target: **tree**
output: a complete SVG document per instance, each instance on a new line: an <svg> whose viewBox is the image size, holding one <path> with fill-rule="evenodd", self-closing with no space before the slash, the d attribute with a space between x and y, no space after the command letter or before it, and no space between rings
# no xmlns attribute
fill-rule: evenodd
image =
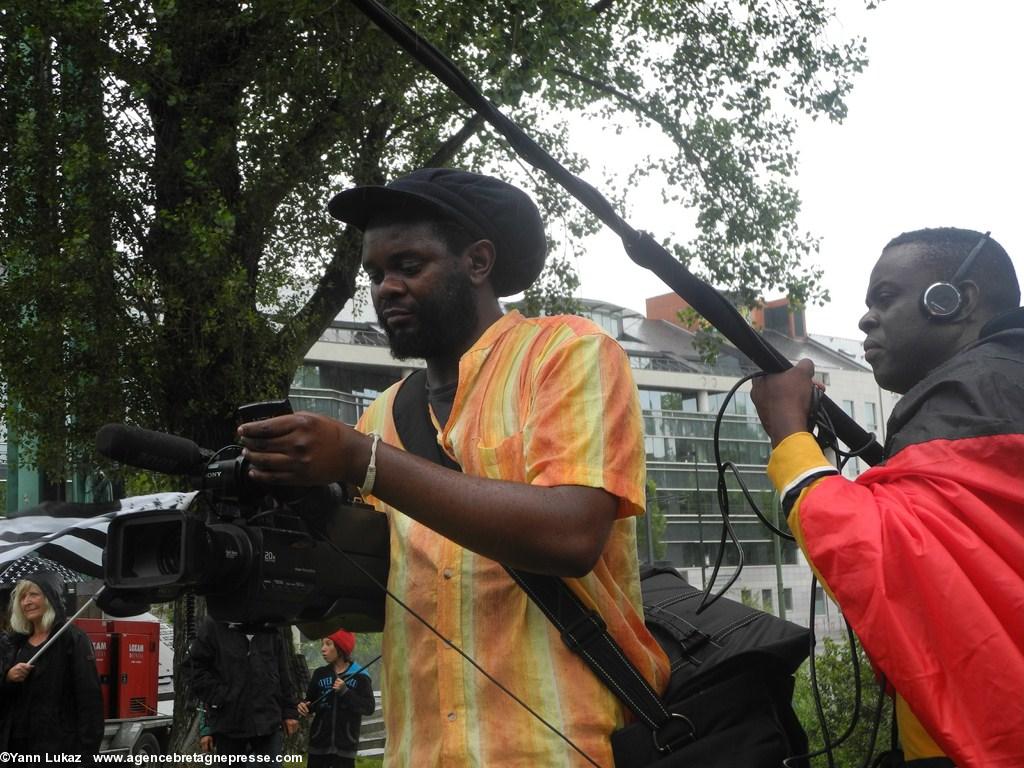
<svg viewBox="0 0 1024 768"><path fill-rule="evenodd" d="M92 461L91 436L105 420L129 419L219 446L230 439L230 416L237 403L283 392L305 350L352 295L358 264L355 239L323 214L328 193L351 183L381 183L414 166L460 163L484 169L509 158L507 147L347 3L312 0L105 2L98 0L14 0L0 13L4 91L0 105L3 188L0 350L3 396L19 404L7 414L22 436L39 438L20 457L59 478ZM631 121L660 126L678 151L635 173L659 172L667 180L666 197L683 200L695 211L701 234L679 253L717 283L752 295L763 287L785 283L795 296L816 295L815 275L797 267L814 242L794 225L797 199L785 182L794 169L792 109L840 120L852 76L865 65L863 41L832 45L823 35L831 12L822 0L800 0L789 5L670 2L406 2L392 7L454 59L519 121L555 149L565 146L566 124L541 120L554 111L584 111L620 128ZM540 178L533 189L549 217L568 221L573 239L594 225ZM549 275L565 274L566 260L554 257ZM578 171L581 161L564 149L560 154Z"/></svg>
<svg viewBox="0 0 1024 768"><path fill-rule="evenodd" d="M861 687L859 704L856 695L854 670L849 645L825 637L822 652L817 654L815 661L818 694L827 725L830 743L836 744L849 727L854 715L859 719L849 739L833 749L836 768L861 768L869 755L873 758L891 747L891 701L885 701L881 714L877 718L878 686L866 655L858 644L856 649ZM815 693L810 677L809 664L805 663L798 671L793 706L808 735L811 749L815 751L824 748L825 740L814 699ZM823 756L814 764L826 764ZM877 733L873 733L877 719Z"/></svg>
<svg viewBox="0 0 1024 768"><path fill-rule="evenodd" d="M351 5L340 0L11 0L0 9L0 249L0 406L19 439L20 461L44 469L58 494L63 478L94 464L93 435L105 421L128 421L186 436L214 449L232 441L232 411L240 403L282 395L306 350L353 294L358 272L358 233L344 230L323 214L328 194L351 184L380 184L413 167L458 164L480 169L509 167L510 151L488 128L392 44ZM635 123L660 127L676 150L636 170L628 185L653 172L665 181L665 195L693 209L700 234L678 254L714 282L750 295L781 283L796 297L817 296L816 275L798 266L815 241L796 228L797 197L787 182L794 169L793 114L799 111L841 120L853 77L865 64L863 40L832 44L824 34L832 11L824 0L772 3L540 0L395 0L390 7L451 56L495 101L579 173L583 162L567 150L567 123L550 116L583 112L618 129ZM543 179L523 179L550 219L566 222L570 249L595 223ZM554 248L543 294L572 282L567 258ZM535 307L546 298L535 291L527 297Z"/></svg>
<svg viewBox="0 0 1024 768"><path fill-rule="evenodd" d="M658 501L657 487L653 479L648 478L646 484L647 507L644 518L638 518L636 530L637 546L639 556L642 561L650 560L649 555L653 551L653 560L649 563L653 565L655 561L663 559L666 551L666 544L664 538L667 521ZM652 537L649 545L648 541L648 529Z"/></svg>

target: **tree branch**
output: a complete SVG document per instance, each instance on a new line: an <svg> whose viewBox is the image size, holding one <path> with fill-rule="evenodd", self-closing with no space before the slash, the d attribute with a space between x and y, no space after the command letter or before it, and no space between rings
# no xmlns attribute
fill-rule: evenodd
<svg viewBox="0 0 1024 768"><path fill-rule="evenodd" d="M635 97L618 89L612 85L564 68L557 67L552 72L586 84L627 104L640 114L651 120L665 132L681 150L685 158L694 168L708 190L712 192L722 210L730 210L728 206L702 164L701 159L693 150L689 142L672 121L666 117L656 113L646 104Z"/></svg>
<svg viewBox="0 0 1024 768"><path fill-rule="evenodd" d="M646 104L630 94L624 92L612 85L564 68L558 67L553 70L554 73L588 85L629 105L632 109L656 123L661 129L667 133L682 150L687 160L694 164L702 177L707 182L699 163L699 159L687 140L674 124L665 117L657 114Z"/></svg>
<svg viewBox="0 0 1024 768"><path fill-rule="evenodd" d="M255 274L266 238L266 225L271 219L274 212L302 176L302 169L317 163L322 152L330 146L337 132L337 122L341 114L340 99L336 97L329 102L316 120L308 125L303 134L294 140L282 142L284 150L275 162L261 166L259 173L247 183L240 195L238 220L236 226L244 265L249 274Z"/></svg>
<svg viewBox="0 0 1024 768"><path fill-rule="evenodd" d="M474 113L457 132L447 139L434 153L425 164L425 167L445 167L457 153L483 126L485 121L482 115Z"/></svg>
<svg viewBox="0 0 1024 768"><path fill-rule="evenodd" d="M303 174L302 168L318 166L320 157L337 138L338 126L345 112L342 99L336 95L325 106L319 115L297 139L281 142L285 149L275 162L262 166L260 171L241 193L240 213L236 227L241 243L244 265L250 275L255 276L267 234L266 223L270 221L275 211ZM367 128L360 157L379 157L381 139L392 119L396 106L382 98L363 116ZM378 163L371 163L371 167L353 170L353 180L360 184L383 183ZM295 124L299 124L302 107L296 106Z"/></svg>
<svg viewBox="0 0 1024 768"><path fill-rule="evenodd" d="M357 252L361 244L361 233L350 225L336 238L334 256L319 280L313 294L302 308L286 322L276 336L277 353L282 359L291 358L291 363L284 368L291 371L298 367L307 351L319 338L323 331L354 294L355 279L358 268Z"/></svg>

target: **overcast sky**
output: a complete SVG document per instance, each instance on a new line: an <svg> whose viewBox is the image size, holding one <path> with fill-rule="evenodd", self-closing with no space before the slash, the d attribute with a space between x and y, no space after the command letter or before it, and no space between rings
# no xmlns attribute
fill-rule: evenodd
<svg viewBox="0 0 1024 768"><path fill-rule="evenodd" d="M925 227L957 226L989 231L1008 250L1020 275L1024 276L1024 216L1020 186L1024 178L1024 149L1022 143L1024 53L1021 39L1024 5L1013 0L886 0L879 9L865 13L859 0L841 0L836 36L866 35L870 64L857 80L849 99L849 118L841 125L807 122L796 138L801 156L797 184L803 203L801 226L823 239L817 260L832 298L828 307L808 309L808 331L860 339L858 328L869 271L885 242L901 232ZM605 300L643 312L644 298L668 291L657 278L629 261L613 235L598 236L580 264L582 297ZM672 236L677 212L665 211L652 190L640 190L627 220L660 236ZM626 152L611 152L593 129L582 128L578 140L621 158ZM594 180L600 182L601 152L594 151Z"/></svg>

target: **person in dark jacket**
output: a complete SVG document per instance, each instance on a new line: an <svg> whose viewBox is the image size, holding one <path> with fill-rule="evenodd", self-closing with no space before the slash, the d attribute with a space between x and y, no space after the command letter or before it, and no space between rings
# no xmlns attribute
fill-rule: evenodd
<svg viewBox="0 0 1024 768"><path fill-rule="evenodd" d="M1017 768L1024 765L1024 469L1024 315L1018 278L1007 252L987 234L953 227L908 232L890 241L872 270L860 329L865 333L864 354L879 386L903 395L887 422L884 461L851 481L835 472L806 428L812 400L813 362L803 359L790 371L756 379L751 396L774 447L767 471L782 496L790 527L820 581L833 594L876 669L895 696L895 716L902 754L908 768Z"/></svg>
<svg viewBox="0 0 1024 768"><path fill-rule="evenodd" d="M180 671L190 683L197 696L206 706L206 721L217 753L264 755L278 758L283 752L283 736L295 733L298 727L295 697L288 672L286 646L277 631L270 627L258 631L215 620L208 616L202 622Z"/></svg>
<svg viewBox="0 0 1024 768"><path fill-rule="evenodd" d="M315 715L311 728L307 764L308 768L353 768L358 748L362 717L374 713L375 703L371 680L363 668L350 658L355 645L355 636L342 628L322 640L321 654L327 664L317 669L311 678L304 701L299 703L298 710L302 716Z"/></svg>
<svg viewBox="0 0 1024 768"><path fill-rule="evenodd" d="M81 756L80 764L90 764L99 747L103 732L102 700L93 647L87 635L75 625L68 626L32 664L28 662L66 624L66 614L61 596L62 582L56 574L41 571L26 577L15 585L10 601L10 631L0 671L0 745L5 751L26 755L65 754Z"/></svg>

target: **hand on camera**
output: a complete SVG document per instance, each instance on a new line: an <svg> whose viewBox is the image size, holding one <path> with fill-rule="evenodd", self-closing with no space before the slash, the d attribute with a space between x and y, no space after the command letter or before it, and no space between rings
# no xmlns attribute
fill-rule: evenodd
<svg viewBox="0 0 1024 768"><path fill-rule="evenodd" d="M301 486L320 485L341 481L356 483L362 480L369 460L370 440L346 425L321 415L304 412L241 425L237 431L246 456L250 464L250 478L260 482Z"/></svg>

